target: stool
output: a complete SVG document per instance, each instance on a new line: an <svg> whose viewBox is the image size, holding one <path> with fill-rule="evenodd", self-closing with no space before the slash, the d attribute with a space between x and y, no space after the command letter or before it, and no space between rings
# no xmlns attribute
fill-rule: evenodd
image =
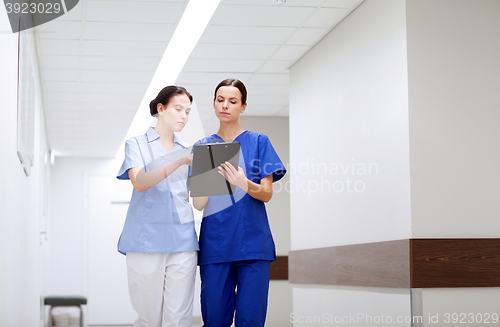
<svg viewBox="0 0 500 327"><path fill-rule="evenodd" d="M53 326L52 325L52 310L54 307L63 306L79 307L80 311L80 327L83 327L83 312L81 306L87 304L87 299L82 296L49 296L44 298L44 304L51 306L49 310L49 327Z"/></svg>

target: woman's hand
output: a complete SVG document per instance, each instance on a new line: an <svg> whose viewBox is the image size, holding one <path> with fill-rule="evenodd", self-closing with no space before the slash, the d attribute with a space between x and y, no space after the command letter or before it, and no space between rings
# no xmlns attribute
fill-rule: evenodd
<svg viewBox="0 0 500 327"><path fill-rule="evenodd" d="M267 203L272 197L273 193L273 175L271 174L265 177L260 180L259 184L253 182L247 179L242 168L239 166L237 171L229 162L224 162L219 167L219 173L225 177L228 182L239 187L251 196L256 199Z"/></svg>
<svg viewBox="0 0 500 327"><path fill-rule="evenodd" d="M239 166L237 171L232 164L226 161L226 162L221 164L218 168L221 175L230 183L238 187L247 192L248 188L248 181L242 168Z"/></svg>
<svg viewBox="0 0 500 327"><path fill-rule="evenodd" d="M187 164L186 165L192 166L193 158L193 154L190 154L179 158L179 160L181 165Z"/></svg>

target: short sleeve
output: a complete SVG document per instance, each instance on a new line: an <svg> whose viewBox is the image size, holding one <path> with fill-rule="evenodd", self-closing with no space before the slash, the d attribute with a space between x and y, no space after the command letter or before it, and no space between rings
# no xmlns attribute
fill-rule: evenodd
<svg viewBox="0 0 500 327"><path fill-rule="evenodd" d="M128 169L136 167L144 167L144 163L141 156L138 142L136 138L132 138L127 140L125 144L125 157L121 167L117 175L117 178L123 180L128 180L129 178L128 173Z"/></svg>
<svg viewBox="0 0 500 327"><path fill-rule="evenodd" d="M273 174L273 182L280 180L286 173L286 169L272 145L269 139L266 135L261 134L259 137L259 165L260 177L261 179L268 176L268 175Z"/></svg>

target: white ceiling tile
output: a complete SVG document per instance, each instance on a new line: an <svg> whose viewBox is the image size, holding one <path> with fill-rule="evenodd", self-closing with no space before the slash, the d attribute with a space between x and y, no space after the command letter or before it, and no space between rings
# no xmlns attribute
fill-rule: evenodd
<svg viewBox="0 0 500 327"><path fill-rule="evenodd" d="M142 71L108 70L80 70L80 80L84 82L129 82L146 83L150 83L151 80L155 72L154 70L146 71Z"/></svg>
<svg viewBox="0 0 500 327"><path fill-rule="evenodd" d="M183 71L179 76L176 83L181 85L186 84L206 84L210 85L214 88L219 83L223 80L227 78L236 78L240 79L241 81L245 81L249 79L252 75L249 73L244 74L240 73L235 77L230 74L223 72L217 72L213 73L207 72L187 72Z"/></svg>
<svg viewBox="0 0 500 327"><path fill-rule="evenodd" d="M213 94L215 87L217 84L215 83L211 84L179 84L185 87L196 100L206 97L210 98L214 95Z"/></svg>
<svg viewBox="0 0 500 327"><path fill-rule="evenodd" d="M132 23L89 22L88 22L85 24L84 39L87 40L113 40L136 41L145 41L168 42L173 34L175 29L175 24L164 24Z"/></svg>
<svg viewBox="0 0 500 327"><path fill-rule="evenodd" d="M296 27L270 27L248 26L208 26L200 40L201 43L233 44L282 44L292 34Z"/></svg>
<svg viewBox="0 0 500 327"><path fill-rule="evenodd" d="M93 70L97 69L112 70L120 70L139 71L143 70L148 71L155 71L161 59L161 56L153 57L112 57L90 56L82 56L81 61L81 68Z"/></svg>
<svg viewBox="0 0 500 327"><path fill-rule="evenodd" d="M61 93L68 92L76 92L77 90L77 82L68 82L70 81L61 82L45 81L43 85L44 85L44 91L49 92L63 92Z"/></svg>
<svg viewBox="0 0 500 327"><path fill-rule="evenodd" d="M79 47L80 41L76 40L67 40L45 39L41 39L38 44L39 46L39 54L46 55L79 55Z"/></svg>
<svg viewBox="0 0 500 327"><path fill-rule="evenodd" d="M301 57L310 47L309 46L291 45L284 45L270 58L273 60L296 60L296 59Z"/></svg>
<svg viewBox="0 0 500 327"><path fill-rule="evenodd" d="M124 1L137 2L164 2L167 0L107 0L110 1L115 1L120 2ZM184 3L188 0L168 0L168 2L173 3ZM91 0L94 1L100 1L98 0Z"/></svg>
<svg viewBox="0 0 500 327"><path fill-rule="evenodd" d="M47 119L52 118L60 118L58 117L66 118L73 117L75 112L82 110L83 107L75 101L69 102L52 102L48 105L48 109L45 115Z"/></svg>
<svg viewBox="0 0 500 327"><path fill-rule="evenodd" d="M288 68L292 63L294 61L288 60L282 60L278 61L270 60L265 63L258 71L260 73L286 73L288 72Z"/></svg>
<svg viewBox="0 0 500 327"><path fill-rule="evenodd" d="M71 56L49 55L44 55L40 57L39 63L40 67L48 69L77 69L79 66L79 56Z"/></svg>
<svg viewBox="0 0 500 327"><path fill-rule="evenodd" d="M307 20L307 22L303 25L304 27L321 28L325 28L330 29L343 19L347 14L349 12L348 9L338 8L323 8L323 9L316 11L311 18Z"/></svg>
<svg viewBox="0 0 500 327"><path fill-rule="evenodd" d="M256 94L264 96L273 96L288 97L289 95L289 86L287 85L270 85L272 86L256 85L249 84L247 85L246 85L249 96Z"/></svg>
<svg viewBox="0 0 500 327"><path fill-rule="evenodd" d="M78 79L78 70L74 69L44 69L43 72L43 80L46 81L77 81Z"/></svg>
<svg viewBox="0 0 500 327"><path fill-rule="evenodd" d="M45 119L46 123L51 123L57 121L61 121L70 119L74 119L75 116L77 111L75 110L70 110L68 109L72 107L70 105L66 104L67 105L63 108L66 110L59 110L51 109L46 113L45 114Z"/></svg>
<svg viewBox="0 0 500 327"><path fill-rule="evenodd" d="M79 124L82 125L87 124L92 125L95 127L105 127L110 124L110 120L116 123L114 117L116 117L116 110L110 110L109 106L106 108L101 108L100 110L88 111L78 111L76 115Z"/></svg>
<svg viewBox="0 0 500 327"><path fill-rule="evenodd" d="M243 116L272 116L277 112L282 109L283 106L281 105L274 106L270 105L254 105L250 102L249 102L246 110L243 114Z"/></svg>
<svg viewBox="0 0 500 327"><path fill-rule="evenodd" d="M289 100L289 96L269 96L253 95L250 97L249 95L248 100L249 106L251 105L266 106L282 106L288 104Z"/></svg>
<svg viewBox="0 0 500 327"><path fill-rule="evenodd" d="M311 6L315 7L321 5L321 3L325 0L286 0L286 3L282 5L285 6ZM271 1L274 5L274 0L268 0Z"/></svg>
<svg viewBox="0 0 500 327"><path fill-rule="evenodd" d="M129 94L144 94L149 86L149 83L109 83L87 82L79 82L79 91L86 93L116 93L120 94L124 93Z"/></svg>
<svg viewBox="0 0 500 327"><path fill-rule="evenodd" d="M223 4L229 4L248 5L271 6L283 6L289 7L293 6L308 7L315 7L321 4L324 0L286 0L286 3L282 5L276 5L275 0L223 0Z"/></svg>
<svg viewBox="0 0 500 327"><path fill-rule="evenodd" d="M118 22L155 23L176 24L183 12L184 7L184 3L154 2L139 2L111 1L99 0L97 1L88 1L86 11L86 21Z"/></svg>
<svg viewBox="0 0 500 327"><path fill-rule="evenodd" d="M261 26L284 27L296 26L304 21L314 10L314 8L288 7L284 6L251 6L229 5L222 5L215 13L211 21L212 25L248 26Z"/></svg>
<svg viewBox="0 0 500 327"><path fill-rule="evenodd" d="M57 21L81 21L82 19L82 2L84 1L79 1L75 7L65 14L55 19Z"/></svg>
<svg viewBox="0 0 500 327"><path fill-rule="evenodd" d="M244 73L253 72L257 70L264 62L263 60L215 60L193 59L189 59L185 65L183 70L187 72L228 72L226 73L235 72L240 72Z"/></svg>
<svg viewBox="0 0 500 327"><path fill-rule="evenodd" d="M35 27L36 32L40 39L80 39L80 34L82 26L82 23L78 21L62 21L54 20Z"/></svg>
<svg viewBox="0 0 500 327"><path fill-rule="evenodd" d="M61 102L68 103L74 102L78 95L76 92L69 93L63 92L53 92L46 90L44 85L43 89L44 93L44 101L46 105L49 104L57 103ZM44 108L45 110L49 110L51 108Z"/></svg>
<svg viewBox="0 0 500 327"><path fill-rule="evenodd" d="M257 73L259 74L254 74L248 83L248 84L255 85L289 85L289 75L288 73L278 74L271 74Z"/></svg>
<svg viewBox="0 0 500 327"><path fill-rule="evenodd" d="M162 56L166 48L167 44L166 42L156 42L122 41L90 41L88 40L83 42L82 54L88 56L96 55L101 56L146 57L153 57Z"/></svg>
<svg viewBox="0 0 500 327"><path fill-rule="evenodd" d="M306 45L310 46L316 44L328 31L328 29L322 28L301 28L285 43L288 45Z"/></svg>
<svg viewBox="0 0 500 327"><path fill-rule="evenodd" d="M267 59L278 49L278 45L241 45L219 44L198 44L193 51L190 58L196 59L200 58L211 59L245 59L256 60L260 59L263 60Z"/></svg>
<svg viewBox="0 0 500 327"><path fill-rule="evenodd" d="M142 100L143 95L136 93L126 94L128 93L123 93L118 95L114 94L98 93L79 93L77 97L78 101L81 102L83 107L93 108L96 103L106 103L111 104L115 103L124 104L130 103L130 106L137 108Z"/></svg>
<svg viewBox="0 0 500 327"><path fill-rule="evenodd" d="M328 0L321 6L323 7L327 7L346 8L351 9L357 7L360 3L364 1L365 0Z"/></svg>

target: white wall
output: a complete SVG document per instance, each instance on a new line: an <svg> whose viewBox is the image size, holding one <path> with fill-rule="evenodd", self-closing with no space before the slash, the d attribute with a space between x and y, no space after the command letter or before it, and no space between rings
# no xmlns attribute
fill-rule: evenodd
<svg viewBox="0 0 500 327"><path fill-rule="evenodd" d="M0 208L0 260L1 264L0 275L0 326L41 326L41 300L45 292L44 285L45 249L45 239L41 232L45 231L46 204L49 178L48 156L37 62L33 37L28 33L30 58L35 76L35 128L34 165L31 169L31 177L26 177L17 155L17 78L18 56L18 34L12 33L4 5L0 7L0 108L2 115L0 123L0 149L1 157L0 166L2 173L2 186L0 190L0 197L2 201Z"/></svg>
<svg viewBox="0 0 500 327"><path fill-rule="evenodd" d="M290 69L290 157L297 170L291 170L291 246L292 250L410 238L409 154L405 8L405 1L389 0L364 2Z"/></svg>
<svg viewBox="0 0 500 327"><path fill-rule="evenodd" d="M487 0L474 1L458 0L451 1L419 0L407 0L407 18L410 136L412 224L412 234L414 238L436 237L440 238L455 237L500 237L500 190L498 186L500 182L500 91L500 44L497 39L500 34L500 2ZM500 288L463 288L459 289L423 289L424 316L438 317L439 324L445 324L446 313L474 313L474 319L467 323L468 326L485 326L475 318L485 317L487 313L497 313ZM423 326L437 326L427 321Z"/></svg>
<svg viewBox="0 0 500 327"><path fill-rule="evenodd" d="M390 326L410 326L410 320L409 289L394 289L340 286L327 286L293 285L293 312L290 319L294 326Z"/></svg>
<svg viewBox="0 0 500 327"><path fill-rule="evenodd" d="M422 0L408 0L408 52L410 120L412 230L413 237L500 237L500 231L500 170L500 91L500 43L498 39L500 32L500 1L482 0L472 2L465 0L444 1Z"/></svg>
<svg viewBox="0 0 500 327"><path fill-rule="evenodd" d="M397 0L366 0L290 69L290 157L297 170L291 172L291 250L402 239L411 237L408 115L405 2ZM330 324L336 324L335 320L362 314L380 319L382 315L393 319L410 317L409 289L293 285L293 302L294 326L314 325L315 316L325 317ZM387 325L383 323L350 320L337 325ZM411 326L405 321L394 326Z"/></svg>

